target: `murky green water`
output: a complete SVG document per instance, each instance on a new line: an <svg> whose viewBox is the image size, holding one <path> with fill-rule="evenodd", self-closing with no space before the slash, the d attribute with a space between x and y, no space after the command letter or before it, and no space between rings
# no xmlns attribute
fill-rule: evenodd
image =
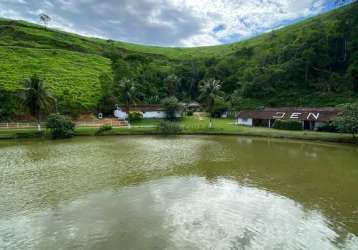
<svg viewBox="0 0 358 250"><path fill-rule="evenodd" d="M358 249L358 147L343 145L260 139L241 137L188 136L171 138L149 137L123 137L81 138L65 141L0 141L0 249Z"/></svg>

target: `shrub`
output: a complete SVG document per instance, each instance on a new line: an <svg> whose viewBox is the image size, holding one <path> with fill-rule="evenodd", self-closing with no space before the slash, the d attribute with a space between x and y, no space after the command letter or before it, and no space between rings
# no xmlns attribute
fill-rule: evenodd
<svg viewBox="0 0 358 250"><path fill-rule="evenodd" d="M187 114L185 115L189 116L193 116L193 111L187 111Z"/></svg>
<svg viewBox="0 0 358 250"><path fill-rule="evenodd" d="M179 124L175 122L165 121L161 121L158 125L157 129L159 133L160 133L165 135L176 134L180 133L182 129L181 128Z"/></svg>
<svg viewBox="0 0 358 250"><path fill-rule="evenodd" d="M341 105L341 108L343 108L343 110L338 116L334 122L334 124L337 128L339 132L346 133L351 133L354 139L355 137L356 139L356 135L358 132L358 103L351 103L349 104Z"/></svg>
<svg viewBox="0 0 358 250"><path fill-rule="evenodd" d="M134 121L141 121L139 120L143 119L143 113L138 111L130 111L128 117L129 121L133 122Z"/></svg>
<svg viewBox="0 0 358 250"><path fill-rule="evenodd" d="M100 135L112 130L112 126L110 125L104 125L100 127L96 130L95 135Z"/></svg>
<svg viewBox="0 0 358 250"><path fill-rule="evenodd" d="M273 127L274 129L287 130L303 130L302 125L300 122L291 120L275 120L274 125L273 123Z"/></svg>
<svg viewBox="0 0 358 250"><path fill-rule="evenodd" d="M75 125L73 122L62 115L58 114L52 114L48 116L46 127L50 130L51 135L53 139L65 138L69 138L73 136L74 134L74 129Z"/></svg>
<svg viewBox="0 0 358 250"><path fill-rule="evenodd" d="M162 100L161 105L164 110L165 108L166 113L166 117L167 119L172 121L176 119L176 114L180 109L180 105L177 98L172 96L173 97L169 97Z"/></svg>
<svg viewBox="0 0 358 250"><path fill-rule="evenodd" d="M324 132L338 132L338 131L337 127L332 124L325 124L317 128L317 131Z"/></svg>

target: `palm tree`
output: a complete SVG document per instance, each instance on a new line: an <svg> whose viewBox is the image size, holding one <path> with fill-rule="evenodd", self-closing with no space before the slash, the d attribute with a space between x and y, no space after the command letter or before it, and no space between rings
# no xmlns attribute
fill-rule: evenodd
<svg viewBox="0 0 358 250"><path fill-rule="evenodd" d="M44 83L36 74L25 80L23 92L23 98L24 104L29 110L31 115L36 118L38 131L41 131L41 116L43 112L47 112L50 110L51 104L55 104L57 113L57 108L56 99L52 97L48 90L44 85Z"/></svg>
<svg viewBox="0 0 358 250"><path fill-rule="evenodd" d="M125 106L125 111L129 117L130 105L130 104L136 101L137 99L138 94L136 90L137 90L135 85L134 81L131 80L126 78L124 78L119 81L119 88L121 95L122 100ZM129 120L128 118L128 125L130 128Z"/></svg>
<svg viewBox="0 0 358 250"><path fill-rule="evenodd" d="M213 127L212 126L212 122L211 118L213 110L215 103L215 99L221 95L222 94L221 89L221 82L218 80L212 79L209 79L205 80L200 84L199 89L200 94L199 99L203 101L209 114L209 128Z"/></svg>
<svg viewBox="0 0 358 250"><path fill-rule="evenodd" d="M165 82L167 83L168 91L168 92L170 96L174 96L176 95L176 91L180 83L180 78L179 78L175 75L173 74L166 77Z"/></svg>

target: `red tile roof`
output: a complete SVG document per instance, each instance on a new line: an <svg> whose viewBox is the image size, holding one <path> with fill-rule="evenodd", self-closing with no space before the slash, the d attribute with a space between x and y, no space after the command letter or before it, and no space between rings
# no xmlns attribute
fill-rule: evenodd
<svg viewBox="0 0 358 250"><path fill-rule="evenodd" d="M154 104L152 105L130 105L130 109L128 110L133 111L145 112L156 111L164 111L164 110L160 105L156 105ZM125 106L122 105L120 106L121 110L125 110Z"/></svg>

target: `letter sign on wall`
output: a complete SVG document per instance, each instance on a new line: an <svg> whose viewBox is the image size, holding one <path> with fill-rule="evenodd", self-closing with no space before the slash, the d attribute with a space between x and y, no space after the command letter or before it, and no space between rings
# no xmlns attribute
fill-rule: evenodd
<svg viewBox="0 0 358 250"><path fill-rule="evenodd" d="M316 114L313 113L309 113L307 117L307 121L312 115L314 119L317 120L318 120L320 113L316 113Z"/></svg>
<svg viewBox="0 0 358 250"><path fill-rule="evenodd" d="M292 113L290 117L290 119L298 119L299 117L302 113Z"/></svg>
<svg viewBox="0 0 358 250"><path fill-rule="evenodd" d="M284 112L276 112L276 115L272 117L275 119L280 119L284 118L284 117L286 113Z"/></svg>

